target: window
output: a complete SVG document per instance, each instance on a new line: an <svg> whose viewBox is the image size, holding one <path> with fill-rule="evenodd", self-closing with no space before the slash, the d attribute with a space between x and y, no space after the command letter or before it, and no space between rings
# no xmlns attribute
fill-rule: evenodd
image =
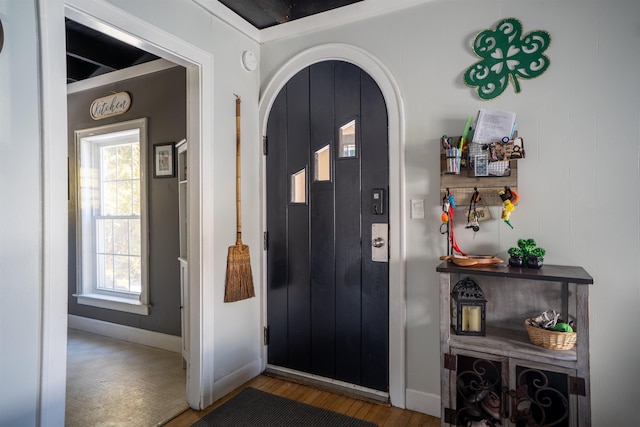
<svg viewBox="0 0 640 427"><path fill-rule="evenodd" d="M290 202L302 204L306 203L306 168L291 175L291 193Z"/></svg>
<svg viewBox="0 0 640 427"><path fill-rule="evenodd" d="M314 157L315 166L314 171L314 177L315 181L330 181L331 177L331 166L330 145L328 144L316 151L315 150Z"/></svg>
<svg viewBox="0 0 640 427"><path fill-rule="evenodd" d="M356 148L356 119L354 119L339 128L339 158L352 158L357 156Z"/></svg>
<svg viewBox="0 0 640 427"><path fill-rule="evenodd" d="M78 303L148 315L148 302L146 238L146 177L144 165L146 165L146 118L122 123L84 130L76 132L78 167L77 245L78 249Z"/></svg>

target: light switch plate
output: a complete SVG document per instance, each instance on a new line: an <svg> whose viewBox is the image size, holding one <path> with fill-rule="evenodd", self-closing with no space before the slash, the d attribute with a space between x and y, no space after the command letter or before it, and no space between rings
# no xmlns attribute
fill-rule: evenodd
<svg viewBox="0 0 640 427"><path fill-rule="evenodd" d="M424 211L424 199L412 199L411 202L411 218L414 219L424 219L425 216Z"/></svg>

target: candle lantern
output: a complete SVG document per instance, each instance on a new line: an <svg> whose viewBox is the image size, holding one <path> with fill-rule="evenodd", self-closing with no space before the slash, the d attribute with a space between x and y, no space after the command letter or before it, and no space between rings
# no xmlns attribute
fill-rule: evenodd
<svg viewBox="0 0 640 427"><path fill-rule="evenodd" d="M450 300L451 306L450 313L452 330L458 335L482 336L486 336L486 324L485 320L486 304L486 300L483 292L479 285L470 278L466 278L457 282L452 291Z"/></svg>

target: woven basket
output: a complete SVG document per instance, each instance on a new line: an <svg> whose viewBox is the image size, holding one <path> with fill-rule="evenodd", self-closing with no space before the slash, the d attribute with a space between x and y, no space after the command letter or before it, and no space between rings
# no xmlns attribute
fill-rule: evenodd
<svg viewBox="0 0 640 427"><path fill-rule="evenodd" d="M553 331L529 325L529 321L533 321L535 319L527 319L524 323L526 329L529 335L530 341L534 344L552 350L569 350L573 348L577 339L577 332L561 332Z"/></svg>

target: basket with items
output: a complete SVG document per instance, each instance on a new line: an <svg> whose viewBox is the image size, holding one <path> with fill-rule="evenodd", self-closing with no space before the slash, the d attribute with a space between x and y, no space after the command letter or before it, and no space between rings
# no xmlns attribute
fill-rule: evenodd
<svg viewBox="0 0 640 427"><path fill-rule="evenodd" d="M546 310L538 316L534 318L529 318L525 320L524 324L529 336L530 341L534 344L552 350L569 350L573 348L577 340L577 335L573 321L565 321L560 318L560 314L555 312L555 310Z"/></svg>

